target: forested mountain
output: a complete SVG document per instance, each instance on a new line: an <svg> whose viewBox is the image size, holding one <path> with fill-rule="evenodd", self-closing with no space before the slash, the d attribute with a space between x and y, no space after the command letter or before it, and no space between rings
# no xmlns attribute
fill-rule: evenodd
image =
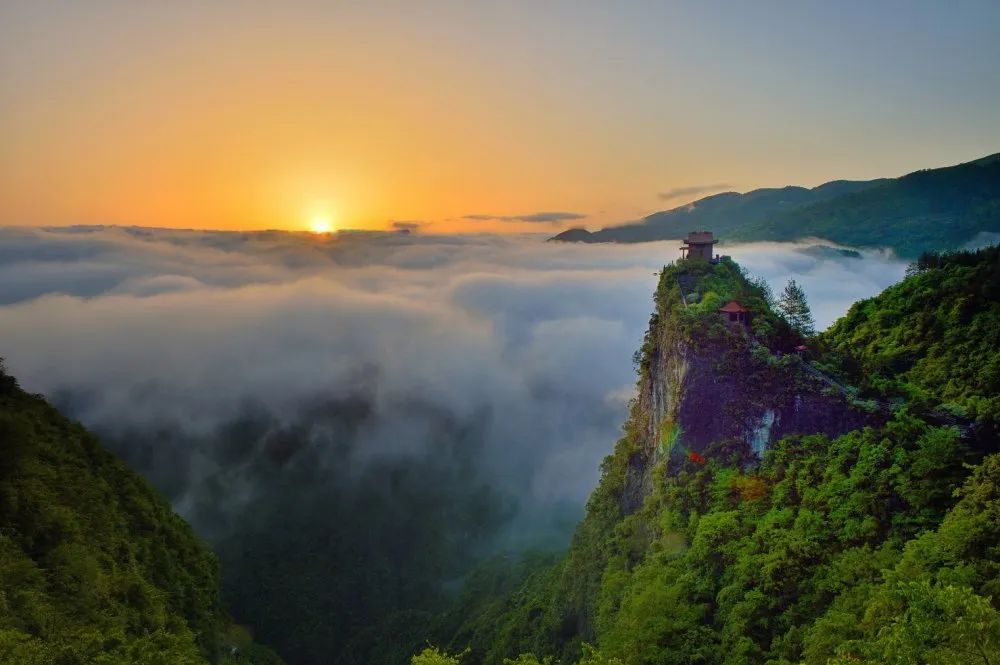
<svg viewBox="0 0 1000 665"><path fill-rule="evenodd" d="M835 181L809 190L798 187L756 190L743 194L732 192L710 196L671 210L655 213L636 223L606 228L593 233L574 228L558 235L552 239L579 242L637 242L682 238L689 230L710 229L724 236L725 241L794 240L807 237L819 237L839 243L861 247L887 247L906 257L915 257L924 251L939 251L959 248L983 232L1000 233L1000 153L952 167L922 170L897 178L857 182Z"/></svg>
<svg viewBox="0 0 1000 665"><path fill-rule="evenodd" d="M435 665L454 663L706 664L991 663L1000 659L1000 460L996 427L1000 382L1000 249L920 256L904 281L855 306L826 333L806 339L778 313L771 291L732 262L677 261L661 271L647 334L636 356L637 396L567 552L498 556L484 562L448 590L426 587L434 602L421 609L362 614L364 608L400 592L394 577L381 574L386 560L364 556L372 544L351 543L358 584L337 593L347 603L357 596L358 618L341 632L351 641L294 651L305 662L388 663ZM150 486L104 449L94 437L0 371L0 663L277 664L281 660L231 623L221 607L216 558ZM300 565L288 534L273 539L272 567L260 567L260 588L234 589L229 598L273 612L302 645L334 612L316 611L305 624L295 606L310 588L287 586L281 567ZM751 313L748 321L732 320L719 309L734 300ZM328 512L331 538L349 518L347 513ZM412 532L403 541L422 544Z"/></svg>
<svg viewBox="0 0 1000 665"><path fill-rule="evenodd" d="M199 665L209 663L280 665L281 660L228 621L221 608L216 558L150 485L103 448L98 440L81 426L65 418L39 396L24 393L0 365L0 663L15 665L138 664Z"/></svg>
<svg viewBox="0 0 1000 665"><path fill-rule="evenodd" d="M445 652L466 650L462 663L538 662L656 664L669 663L991 663L1000 658L1000 465L995 427L1000 251L992 250L921 258L904 282L855 307L827 333L809 341L805 361L793 352L803 341L771 310L769 293L726 260L715 266L683 260L662 271L647 339L638 357L639 391L622 438L602 466L603 473L568 553L554 564L526 559L513 566L499 561L472 578L457 611L434 638L444 651L426 650L413 663L455 663ZM719 304L735 298L755 313L749 328L720 319Z"/></svg>
<svg viewBox="0 0 1000 665"><path fill-rule="evenodd" d="M763 188L744 193L730 192L715 194L669 210L653 213L638 222L605 228L592 233L580 228L569 229L555 236L552 240L578 242L643 242L679 238L696 229L710 229L721 235L745 225L766 220L773 216L790 210L835 198L841 194L857 192L880 184L885 180L861 181L840 180L827 183L811 189L795 186L779 188Z"/></svg>
<svg viewBox="0 0 1000 665"><path fill-rule="evenodd" d="M1000 247L995 246L975 252L924 255L911 265L908 278L873 298L858 302L820 338L828 351L824 357L829 369L868 395L884 400L898 399L926 407L939 403L949 412L995 429L1000 416Z"/></svg>

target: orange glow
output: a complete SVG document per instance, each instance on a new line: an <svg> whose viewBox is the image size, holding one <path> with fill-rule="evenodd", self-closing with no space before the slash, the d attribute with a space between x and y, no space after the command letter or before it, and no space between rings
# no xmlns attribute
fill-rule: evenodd
<svg viewBox="0 0 1000 665"><path fill-rule="evenodd" d="M615 145L634 145L636 141L608 135L608 127L624 127L580 106L570 112L553 98L551 108L512 101L516 98L540 99L531 89L542 82L498 79L485 73L481 64L432 43L414 45L408 23L391 24L373 16L370 30L336 21L260 17L234 20L224 10L162 16L154 9L137 9L134 14L83 14L85 23L70 30L71 20L61 16L72 42L46 39L45 66L5 67L0 76L5 102L0 118L0 224L56 225L94 223L217 229L308 229L317 211L308 207L314 199L336 201L335 229L390 229L392 220L417 220L434 232L548 232L572 225L467 219L468 215L516 216L551 210L585 213L588 226L629 219L656 209L656 191L675 177L661 167L663 150L645 149L641 161L622 169ZM51 16L26 16L21 20L47 32ZM33 62L12 48L6 62ZM685 181L702 178L688 163Z"/></svg>
<svg viewBox="0 0 1000 665"><path fill-rule="evenodd" d="M665 188L726 181L735 191L763 185L814 184L847 174L859 178L902 172L902 166L935 162L894 148L873 159L829 136L829 151L817 154L815 136L828 136L825 125L795 125L757 101L746 132L743 107L729 103L729 80L700 87L700 72L663 53L633 59L621 51L622 41L650 49L676 40L616 39L603 9L585 23L576 12L539 11L537 25L504 3L455 3L463 11L445 12L411 2L398 12L376 3L129 3L129 12L89 10L84 3L14 3L0 23L0 225L130 224L185 228L305 230L318 211L309 207L314 199L336 201L333 229L392 229L392 220L413 220L431 232L543 232L581 225L591 228L632 220L686 202L660 197ZM562 211L585 216L553 222L536 219L542 211ZM805 138L774 157L778 137ZM873 135L850 126L851 138ZM671 22L647 19L633 28ZM820 113L799 113L814 123ZM541 34L565 40L557 45Z"/></svg>
<svg viewBox="0 0 1000 665"><path fill-rule="evenodd" d="M318 216L312 219L310 223L310 232L317 234L323 234L330 233L333 229L332 225L328 217Z"/></svg>

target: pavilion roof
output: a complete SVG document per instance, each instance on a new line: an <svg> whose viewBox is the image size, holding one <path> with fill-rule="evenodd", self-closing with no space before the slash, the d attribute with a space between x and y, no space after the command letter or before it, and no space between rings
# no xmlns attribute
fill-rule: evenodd
<svg viewBox="0 0 1000 665"><path fill-rule="evenodd" d="M735 300L731 300L721 307L718 311L725 312L750 312L750 310L742 306L739 302Z"/></svg>

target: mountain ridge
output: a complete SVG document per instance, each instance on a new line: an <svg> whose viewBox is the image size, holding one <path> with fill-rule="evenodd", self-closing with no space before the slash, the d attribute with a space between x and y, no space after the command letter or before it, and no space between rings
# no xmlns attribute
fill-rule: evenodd
<svg viewBox="0 0 1000 665"><path fill-rule="evenodd" d="M957 249L983 232L1000 232L1000 152L949 167L918 170L899 177L863 181L835 180L810 188L795 186L756 189L745 193L724 192L649 215L637 222L608 227L592 232L579 228L567 229L549 240L588 243L617 242L630 243L682 238L690 230L709 229L723 237L723 241L792 241L807 237L820 237L846 245L893 248L902 256L914 258L923 252Z"/></svg>

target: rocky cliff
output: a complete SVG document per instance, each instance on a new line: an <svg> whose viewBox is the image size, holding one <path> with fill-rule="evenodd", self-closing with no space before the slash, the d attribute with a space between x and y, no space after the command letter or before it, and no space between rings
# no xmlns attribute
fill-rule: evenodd
<svg viewBox="0 0 1000 665"><path fill-rule="evenodd" d="M478 602L465 599L452 647L470 649L467 663L543 662L525 651L574 663L749 665L759 663L875 663L892 661L970 663L1000 655L1000 617L988 598L997 598L998 456L982 457L996 451L997 393L998 249L923 258L900 285L856 306L828 332L809 342L806 361L821 363L824 371L800 359L796 351L803 341L771 310L769 291L729 261L673 264L662 271L648 334L635 360L639 370L638 390L621 438L601 465L602 475L566 555L554 565L521 572L523 582L497 599L498 577L492 572ZM748 325L721 317L719 308L735 299L751 314ZM975 437L938 415L944 411L976 419ZM974 659L968 644L980 645Z"/></svg>
<svg viewBox="0 0 1000 665"><path fill-rule="evenodd" d="M651 470L662 460L668 474L690 460L701 460L713 456L739 457L751 464L773 442L787 435L821 433L832 437L877 421L879 415L870 413L805 369L802 358L794 351L800 340L774 312L765 286L746 277L736 263L725 259L716 264L682 260L663 269L657 291L655 310L638 360L640 373L638 392L627 427L634 446L621 503L626 514L639 508L651 485ZM735 300L751 310L750 324L732 323L718 311L720 304Z"/></svg>

